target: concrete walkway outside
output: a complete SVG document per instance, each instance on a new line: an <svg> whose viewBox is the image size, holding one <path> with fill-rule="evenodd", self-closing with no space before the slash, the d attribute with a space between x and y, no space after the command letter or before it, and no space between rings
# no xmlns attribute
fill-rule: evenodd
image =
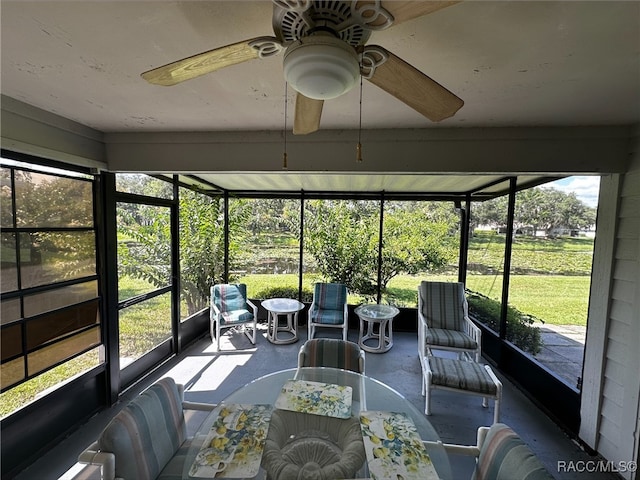
<svg viewBox="0 0 640 480"><path fill-rule="evenodd" d="M566 381L572 386L576 387L581 383L586 333L586 326L566 325L536 324L540 328L543 345L541 352L534 356L534 358Z"/></svg>

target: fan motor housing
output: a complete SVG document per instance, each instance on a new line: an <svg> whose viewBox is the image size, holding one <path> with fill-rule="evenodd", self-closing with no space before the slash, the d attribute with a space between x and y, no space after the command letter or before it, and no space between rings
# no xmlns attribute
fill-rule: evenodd
<svg viewBox="0 0 640 480"><path fill-rule="evenodd" d="M352 2L324 0L309 2L300 1L298 6L293 6L289 8L285 8L274 2L272 25L275 34L282 42L286 46L308 36L318 29L322 29L333 32L335 36L353 47L365 44L372 32L359 23L352 13ZM295 4L295 2L288 1L287 4Z"/></svg>

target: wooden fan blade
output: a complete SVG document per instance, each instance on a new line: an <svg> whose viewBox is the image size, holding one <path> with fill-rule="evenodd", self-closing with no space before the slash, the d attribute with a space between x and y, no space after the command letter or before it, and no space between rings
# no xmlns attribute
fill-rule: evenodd
<svg viewBox="0 0 640 480"><path fill-rule="evenodd" d="M309 98L299 93L298 93L296 98L295 115L293 130L293 134L298 135L304 135L315 132L319 129L323 105L324 101Z"/></svg>
<svg viewBox="0 0 640 480"><path fill-rule="evenodd" d="M271 39L271 37L258 37L211 50L147 71L141 74L142 78L150 83L165 86L172 86L177 84L223 68L258 58L260 54L259 50L251 46L251 43L261 39Z"/></svg>
<svg viewBox="0 0 640 480"><path fill-rule="evenodd" d="M372 77L368 80L431 120L437 122L453 116L464 104L463 100L403 60L379 46L374 46L384 51L388 55L388 59L382 64L377 66Z"/></svg>
<svg viewBox="0 0 640 480"><path fill-rule="evenodd" d="M462 0L452 1L393 1L385 1L381 2L381 6L395 18L391 26L397 25L408 20L429 14L441 9L445 8L460 2ZM375 2L366 0L357 3L357 6L368 3L372 4ZM376 21L370 25L377 26ZM383 21L382 17L379 22Z"/></svg>

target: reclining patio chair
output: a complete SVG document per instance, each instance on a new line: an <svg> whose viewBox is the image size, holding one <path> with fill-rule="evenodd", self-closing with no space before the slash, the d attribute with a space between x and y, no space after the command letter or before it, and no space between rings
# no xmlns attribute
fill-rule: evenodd
<svg viewBox="0 0 640 480"><path fill-rule="evenodd" d="M441 350L457 352L459 356L479 362L481 354L481 331L470 319L468 315L468 304L465 296L464 285L459 282L436 282L422 281L418 289L418 347L420 358L432 354L431 350Z"/></svg>
<svg viewBox="0 0 640 480"><path fill-rule="evenodd" d="M215 339L217 343L217 350L220 350L220 338L222 329L226 329L242 325L244 329L245 334L254 346L256 341L257 321L258 316L257 308L247 297L247 290L245 284L217 284L211 287L210 312L210 331L212 342Z"/></svg>

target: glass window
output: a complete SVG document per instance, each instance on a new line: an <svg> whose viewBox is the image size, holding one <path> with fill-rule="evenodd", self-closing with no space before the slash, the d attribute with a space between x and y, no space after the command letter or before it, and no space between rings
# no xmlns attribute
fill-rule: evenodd
<svg viewBox="0 0 640 480"><path fill-rule="evenodd" d="M42 228L47 227L61 228L66 227L93 227L93 219L92 183L89 181L32 172L24 172L16 177L15 195L16 199L16 223L18 227Z"/></svg>
<svg viewBox="0 0 640 480"><path fill-rule="evenodd" d="M0 245L1 265L0 280L2 292L10 292L18 289L18 273L17 266L16 243L16 237L15 233L6 233L4 232L0 234ZM22 252L28 257L31 251L27 252Z"/></svg>
<svg viewBox="0 0 640 480"><path fill-rule="evenodd" d="M4 228L13 227L13 199L12 194L13 190L11 180L11 169L2 167L0 170L0 204L3 208L0 208L0 227Z"/></svg>
<svg viewBox="0 0 640 480"><path fill-rule="evenodd" d="M98 297L98 283L96 280L88 282L72 285L25 296L25 317L32 317L45 312L84 302Z"/></svg>
<svg viewBox="0 0 640 480"><path fill-rule="evenodd" d="M95 235L93 231L80 232L75 231L48 232L38 232L20 233L19 237L21 254L20 261L20 272L22 283L22 288L28 288L73 279L96 275L96 254Z"/></svg>
<svg viewBox="0 0 640 480"><path fill-rule="evenodd" d="M77 172L4 159L1 170L2 232L1 238L2 280L2 388L0 410L3 416L25 405L43 392L103 362L97 353L101 338L100 300L97 276L97 251L94 225L93 176ZM73 285L74 280L92 277L90 281ZM64 287L55 287L60 282L67 282ZM88 351L95 351L95 355L84 355ZM30 291L37 286L39 291Z"/></svg>
<svg viewBox="0 0 640 480"><path fill-rule="evenodd" d="M148 196L165 199L173 199L173 187L170 179L167 181L152 177L145 174L116 174L116 190L120 192Z"/></svg>

